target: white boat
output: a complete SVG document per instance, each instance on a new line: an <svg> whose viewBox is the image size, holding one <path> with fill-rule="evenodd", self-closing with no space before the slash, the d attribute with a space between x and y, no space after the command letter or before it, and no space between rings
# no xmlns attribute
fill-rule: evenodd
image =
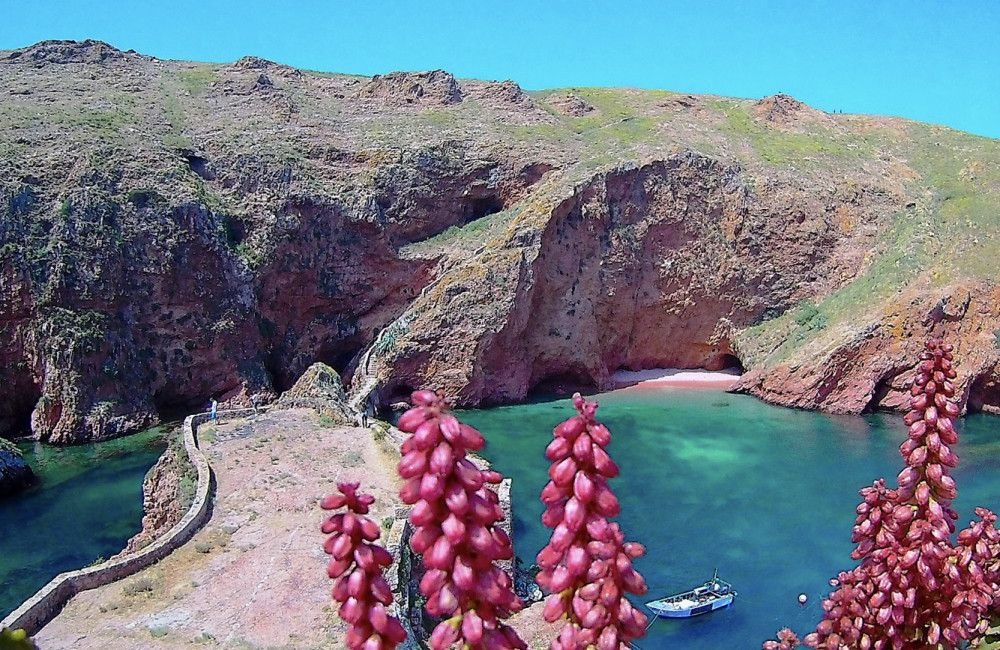
<svg viewBox="0 0 1000 650"><path fill-rule="evenodd" d="M718 577L717 569L711 580L693 589L670 596L646 603L646 607L658 616L670 618L682 618L695 616L730 606L737 594L730 583Z"/></svg>

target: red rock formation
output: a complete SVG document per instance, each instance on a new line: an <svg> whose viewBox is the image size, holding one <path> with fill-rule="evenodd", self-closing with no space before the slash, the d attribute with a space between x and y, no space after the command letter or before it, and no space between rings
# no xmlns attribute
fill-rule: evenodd
<svg viewBox="0 0 1000 650"><path fill-rule="evenodd" d="M392 72L385 75L376 75L357 91L358 98L372 98L391 106L404 106L409 104L422 105L448 105L462 102L462 91L454 76L442 70L436 70L425 72Z"/></svg>
<svg viewBox="0 0 1000 650"><path fill-rule="evenodd" d="M383 362L385 400L416 385L433 385L456 395L467 404L519 401L533 388L550 381L601 388L608 386L611 373L620 368L674 367L719 369L740 362L733 336L771 311L782 312L804 296L831 292L847 279L852 258L867 247L873 230L858 229L845 234L834 209L824 209L822 198L788 187L775 190L765 203L745 189L739 169L699 155L683 154L650 165L598 175L538 217L545 226L536 233L526 226L499 249L491 249L444 275L427 296L415 303L407 330Z"/></svg>
<svg viewBox="0 0 1000 650"><path fill-rule="evenodd" d="M745 375L736 389L782 405L841 413L857 413L878 407L902 410L907 409L908 381L914 371L914 363L928 338L944 338L955 343L956 401L963 409L1000 413L1000 368L996 338L998 323L996 307L1000 298L1000 287L984 282L971 286L950 286L934 291L919 291L912 287L883 306L882 311L868 314L869 326L847 334L829 351L807 350L790 360L754 369Z"/></svg>
<svg viewBox="0 0 1000 650"><path fill-rule="evenodd" d="M514 401L551 382L603 387L617 368L746 366L741 389L782 404L849 412L896 403L913 340L946 335L967 367L964 399L976 410L1000 406L995 282L980 270L951 269L947 281L919 270L827 327L819 320L797 327L788 314L825 301L918 249L926 262L940 248L975 252L959 224L990 225L981 214L963 215L956 205L995 215L989 170L1000 155L993 143L895 119L840 119L783 97L749 101L664 96L639 90L594 92L595 109L578 97L537 100L513 83L461 82L445 72L395 73L372 79L306 73L250 56L230 65L161 61L90 41L45 43L0 55L0 87L10 88L0 128L0 342L0 434L29 429L39 439L66 443L121 435L156 422L160 411L201 409L210 397L242 404L271 399L316 360L330 364L350 382L361 352L386 330L352 383L375 386L383 402L424 384L446 389L467 404ZM909 245L907 232L886 232L910 219L948 224L939 241Z"/></svg>

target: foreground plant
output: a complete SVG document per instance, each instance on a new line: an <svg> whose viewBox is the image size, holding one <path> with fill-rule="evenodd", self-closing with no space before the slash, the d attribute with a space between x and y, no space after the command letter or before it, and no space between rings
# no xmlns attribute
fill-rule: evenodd
<svg viewBox="0 0 1000 650"><path fill-rule="evenodd" d="M990 609L1000 602L1000 535L995 527L996 515L982 507L975 510L980 519L958 535L957 545L950 541L958 515L950 506L958 491L949 471L959 460L950 447L958 442L953 420L961 412L954 399L952 346L931 339L923 352L911 390L910 409L903 421L908 425L908 438L899 449L907 465L897 477L898 489L888 489L883 478L863 490L852 540L858 545L851 557L862 562L855 570L840 575L840 587L823 602L824 615L815 632L803 639L806 647L836 649L843 648L913 650L928 648L950 649L987 631Z"/></svg>
<svg viewBox="0 0 1000 650"><path fill-rule="evenodd" d="M513 593L510 577L495 565L495 561L512 559L512 544L506 533L495 525L504 518L496 495L487 485L499 483L503 477L495 471L482 471L467 458L467 452L481 449L486 443L481 434L452 415L443 394L423 390L412 393L413 407L400 418L397 428L412 435L400 448L403 455L398 467L399 475L407 481L400 493L403 502L413 506L410 517L414 530L410 543L413 550L422 555L426 572L420 584L420 591L427 599L426 609L431 615L445 619L434 628L429 644L437 650L454 646L472 649L527 648L526 644L503 619L523 608L523 602Z"/></svg>
<svg viewBox="0 0 1000 650"><path fill-rule="evenodd" d="M391 555L383 548L373 542L380 537L380 526L366 516L375 497L357 493L359 483L341 483L337 485L341 494L329 496L321 503L321 507L328 510L347 509L327 518L322 525L322 532L330 535L324 546L325 552L332 555L327 574L335 580L331 597L340 604L339 616L350 625L346 638L347 646L353 650L392 650L407 637L399 620L389 615L387 608L392 602L392 592L381 571L392 563Z"/></svg>
<svg viewBox="0 0 1000 650"><path fill-rule="evenodd" d="M597 646L601 650L626 649L631 640L644 637L647 617L628 602L626 593L644 595L647 589L644 579L632 566L632 560L645 554L642 544L624 542L624 536L616 523L608 521L619 514L621 506L606 482L619 474L619 468L604 450L612 437L607 428L594 419L598 403L586 401L577 393L572 400L578 413L555 428L554 438L545 451L552 464L549 474L551 480L544 488L541 498L547 508L542 517L543 524L554 529L549 543L536 557L541 570L537 577L538 583L552 593L545 602L544 618L552 623L563 616L568 621L551 647L555 650L573 650Z"/></svg>
<svg viewBox="0 0 1000 650"><path fill-rule="evenodd" d="M31 640L23 629L18 629L14 630L7 628L2 628L0 631L0 650L36 650L37 647Z"/></svg>
<svg viewBox="0 0 1000 650"><path fill-rule="evenodd" d="M777 633L777 640L772 640L766 641L763 645L763 650L792 650L801 645L801 641L795 633L788 628L784 628Z"/></svg>

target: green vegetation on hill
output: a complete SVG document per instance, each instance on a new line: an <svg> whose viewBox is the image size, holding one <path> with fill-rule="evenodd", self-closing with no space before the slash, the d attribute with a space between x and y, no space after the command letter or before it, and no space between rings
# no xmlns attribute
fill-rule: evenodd
<svg viewBox="0 0 1000 650"><path fill-rule="evenodd" d="M392 254L457 263L485 246L504 260L518 258L506 250L538 241L554 207L602 173L641 166L691 152L716 159L733 171L732 189L751 210L765 204L776 206L757 227L781 230L797 206L772 200L812 198L802 233L865 248L839 278L821 278L790 288L753 323L737 323L739 349L748 365L795 359L806 350L829 349L867 329L909 287L938 288L964 281L994 281L1000 245L1000 141L895 118L823 113L782 95L758 101L628 88L560 88L532 92L473 80L461 80L462 102L410 80L367 93L369 78L301 71L260 60L222 65L160 60L120 51L100 62L33 62L0 54L0 83L9 90L0 108L0 262L27 273L34 303L45 308L43 324L62 327L88 349L99 343L90 309L69 309L60 302L68 295L86 298L122 290L109 279L119 259L140 259L161 271L197 247L215 247L238 273L257 274L289 238L319 234L297 231L311 210L338 224L323 246L351 246L359 223L391 236ZM750 250L757 241L736 222L719 225L717 247L733 246L738 232ZM504 209L486 215L473 204L488 186ZM285 252L281 263L302 272L312 261ZM344 320L344 336L360 337L354 316ZM450 210L455 214L432 225L416 222ZM486 270L478 261L464 271L470 277ZM492 268L492 278L503 278L509 269ZM545 169L528 180L533 164ZM392 320L386 311L372 320Z"/></svg>

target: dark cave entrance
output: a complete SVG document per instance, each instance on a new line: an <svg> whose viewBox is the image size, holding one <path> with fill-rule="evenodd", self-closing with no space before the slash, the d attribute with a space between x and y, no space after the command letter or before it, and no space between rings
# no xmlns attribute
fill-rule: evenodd
<svg viewBox="0 0 1000 650"><path fill-rule="evenodd" d="M466 224L501 211L504 209L504 204L500 197L496 195L476 198L466 203L464 212L463 223Z"/></svg>
<svg viewBox="0 0 1000 650"><path fill-rule="evenodd" d="M31 423L31 416L42 396L41 385L22 378L16 378L11 382L14 386L13 398L5 404L0 405L0 436L10 439L24 438L32 436Z"/></svg>
<svg viewBox="0 0 1000 650"><path fill-rule="evenodd" d="M880 378L874 388L872 397L862 411L862 413L873 413L880 410L882 401L888 396L892 389L892 383L896 376L893 374Z"/></svg>
<svg viewBox="0 0 1000 650"><path fill-rule="evenodd" d="M194 154L193 152L185 151L182 155L188 163L190 170L206 181L212 181L216 179L216 173L211 169L209 160L203 157Z"/></svg>
<svg viewBox="0 0 1000 650"><path fill-rule="evenodd" d="M575 393L591 394L597 392L598 387L592 378L587 374L577 371L570 370L548 375L538 380L529 388L527 398L532 399L561 399L571 396Z"/></svg>
<svg viewBox="0 0 1000 650"><path fill-rule="evenodd" d="M337 341L338 345L323 346L318 353L316 360L333 368L340 376L345 385L349 383L349 377L353 375L359 355L363 351L363 347L360 343L349 341Z"/></svg>
<svg viewBox="0 0 1000 650"><path fill-rule="evenodd" d="M369 404L374 399L373 407L378 416L394 423L403 410L402 404L410 405L410 396L416 389L406 383L391 379L388 384L374 393L369 398Z"/></svg>
<svg viewBox="0 0 1000 650"><path fill-rule="evenodd" d="M745 369L740 359L736 356L732 354L725 354L720 358L721 370L736 370L740 374L744 374Z"/></svg>
<svg viewBox="0 0 1000 650"><path fill-rule="evenodd" d="M983 374L976 377L969 388L968 411L973 412L982 412L1000 415L1000 382L990 374Z"/></svg>

